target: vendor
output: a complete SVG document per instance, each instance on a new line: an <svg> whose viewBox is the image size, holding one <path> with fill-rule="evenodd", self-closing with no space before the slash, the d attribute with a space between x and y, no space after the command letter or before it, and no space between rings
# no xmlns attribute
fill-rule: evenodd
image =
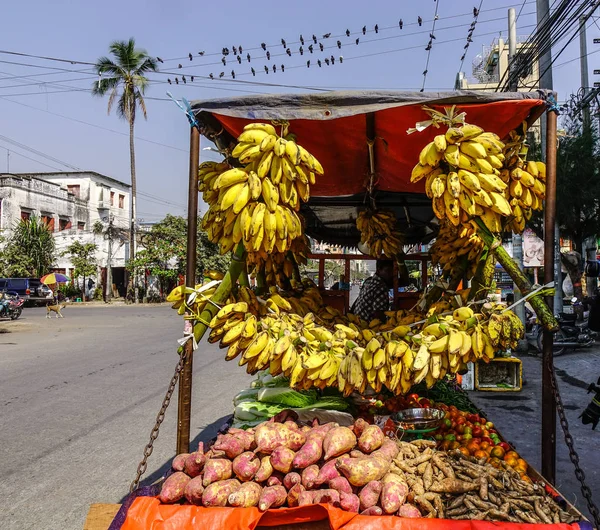
<svg viewBox="0 0 600 530"><path fill-rule="evenodd" d="M357 299L351 308L351 312L355 314L367 322L377 318L385 320L384 312L389 309L389 291L393 285L393 260L377 260L376 274L364 281Z"/></svg>

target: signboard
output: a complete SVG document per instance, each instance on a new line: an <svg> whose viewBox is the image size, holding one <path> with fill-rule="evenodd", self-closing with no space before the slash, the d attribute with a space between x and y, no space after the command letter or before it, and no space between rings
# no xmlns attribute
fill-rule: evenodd
<svg viewBox="0 0 600 530"><path fill-rule="evenodd" d="M544 242L539 238L536 235L531 229L526 229L523 233L523 266L527 268L534 267L542 267L544 263Z"/></svg>

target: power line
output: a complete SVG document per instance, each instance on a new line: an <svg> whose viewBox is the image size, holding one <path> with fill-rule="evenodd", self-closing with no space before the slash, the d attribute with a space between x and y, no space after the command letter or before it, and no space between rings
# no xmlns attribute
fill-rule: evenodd
<svg viewBox="0 0 600 530"><path fill-rule="evenodd" d="M68 163L62 161L50 155L44 153L19 142L8 137L0 135L0 139L6 142L21 148L32 153L47 159L51 161L62 165L76 171L81 171L81 169Z"/></svg>
<svg viewBox="0 0 600 530"><path fill-rule="evenodd" d="M12 153L16 154L16 155L34 162L49 168L54 169L59 171L63 171L61 169L50 165L40 161L27 156L14 150L15 148L13 147L9 150L8 148L4 147L3 148Z"/></svg>
<svg viewBox="0 0 600 530"><path fill-rule="evenodd" d="M472 41L472 36L475 30L478 20L479 15L481 11L483 3L483 0L480 0L479 8L475 9L473 13L474 17L473 23L472 21L469 31L467 35L466 44L463 49L463 54L461 57L461 61L458 72L462 72L463 65L469 48ZM524 0L523 7L526 1Z"/></svg>
<svg viewBox="0 0 600 530"><path fill-rule="evenodd" d="M427 52L427 56L425 65L425 69L423 73L423 79L422 86L419 92L424 92L431 52L433 45L433 40L436 39L435 34L435 29L436 23L438 19L438 11L440 0L435 1L435 9L430 36L428 44L426 48Z"/></svg>

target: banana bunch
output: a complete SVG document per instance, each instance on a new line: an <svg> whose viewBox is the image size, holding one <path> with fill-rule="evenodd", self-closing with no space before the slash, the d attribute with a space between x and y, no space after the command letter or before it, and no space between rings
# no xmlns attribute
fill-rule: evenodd
<svg viewBox="0 0 600 530"><path fill-rule="evenodd" d="M501 177L508 185L508 198L513 208L513 217L505 228L515 233L523 233L526 221L530 219L534 210L542 210L545 197L546 166L543 162L535 161L526 161L527 149L525 142L526 125L523 125L521 134L513 130L509 135L509 139L505 146L505 159L503 168L501 172Z"/></svg>
<svg viewBox="0 0 600 530"><path fill-rule="evenodd" d="M475 217L480 217L491 232L498 233L503 230L502 219L512 215L512 208L505 195L507 185L499 176L505 157L503 152L504 146L497 135L487 132L475 125L465 124L461 127L450 127L446 133L435 137L433 141L424 147L419 156L419 162L412 171L411 179L414 183L426 177L425 187L427 195L432 199L434 212L439 219L446 219L454 226L467 225Z"/></svg>
<svg viewBox="0 0 600 530"><path fill-rule="evenodd" d="M395 228L397 221L393 212L389 211L367 209L360 212L356 221L356 225L361 234L361 242L367 245L372 256L377 257L384 256L392 258L402 252L403 235Z"/></svg>
<svg viewBox="0 0 600 530"><path fill-rule="evenodd" d="M471 266L466 277L472 277L485 246L474 227L469 225L463 225L456 227L451 223L444 219L440 223L439 233L430 249L433 264L441 266L445 276L449 275L456 263L461 257L465 256Z"/></svg>
<svg viewBox="0 0 600 530"><path fill-rule="evenodd" d="M316 175L324 175L323 167L316 158L301 146L296 143L293 135L278 136L275 127L269 124L261 123L253 123L247 125L244 130L238 138L238 143L230 154L255 173L265 189L265 180L269 183L265 202L275 196L283 203L296 210L300 208L300 201L307 202L310 196L310 185L314 185L316 181Z"/></svg>
<svg viewBox="0 0 600 530"><path fill-rule="evenodd" d="M207 271L205 280L201 284L197 284L193 289L184 285L177 286L167 296L166 301L172 303L172 309L177 310L178 315L183 315L188 311L190 314L189 319L197 319L201 314L208 302L208 299L216 292L217 285L207 286L215 279L222 279L223 275L217 271Z"/></svg>
<svg viewBox="0 0 600 530"><path fill-rule="evenodd" d="M514 350L517 348L519 340L524 337L525 330L522 323L515 313L509 310L504 310L500 306L500 311L491 313L487 321L487 326L486 335L488 336L493 347L504 350L510 349ZM486 311L491 304L486 304L482 311Z"/></svg>

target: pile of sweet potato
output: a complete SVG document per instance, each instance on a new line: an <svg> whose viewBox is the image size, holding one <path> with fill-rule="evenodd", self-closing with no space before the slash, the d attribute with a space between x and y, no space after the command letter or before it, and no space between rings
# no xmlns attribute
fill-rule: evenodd
<svg viewBox="0 0 600 530"><path fill-rule="evenodd" d="M328 503L348 511L370 515L396 515L406 517L421 517L421 511L407 500L409 485L390 469L400 450L398 443L385 437L380 428L359 419L350 428L331 423L302 426L293 421L283 423L265 422L250 430L230 429L228 433L219 436L213 446L205 453L202 444L195 453L177 455L172 463L173 473L165 480L159 498L164 503L184 502L205 506L257 507L262 511L284 506L291 507L323 503Z"/></svg>

